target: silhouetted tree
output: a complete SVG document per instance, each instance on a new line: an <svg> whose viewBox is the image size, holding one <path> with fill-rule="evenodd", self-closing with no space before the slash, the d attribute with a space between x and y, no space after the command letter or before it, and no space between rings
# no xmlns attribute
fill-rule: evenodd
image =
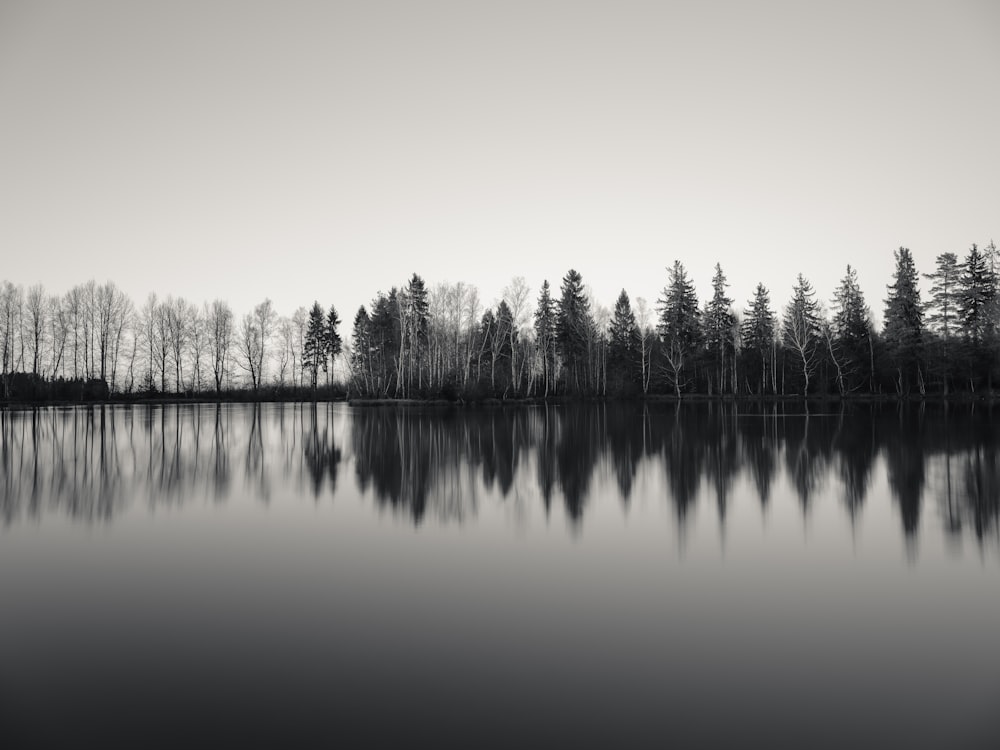
<svg viewBox="0 0 1000 750"><path fill-rule="evenodd" d="M712 282L713 296L707 303L702 317L706 350L714 371L714 378L710 377L708 389L711 394L713 378L720 393L726 391L725 384L729 365L735 356L734 338L732 334L736 319L731 310L733 300L726 295L727 281L720 264L717 262ZM735 392L735 381L731 388Z"/></svg>
<svg viewBox="0 0 1000 750"><path fill-rule="evenodd" d="M331 373L336 363L336 358L342 353L342 340L338 330L341 321L335 308L332 304L327 315L323 329L325 355L330 359L330 368L329 372Z"/></svg>
<svg viewBox="0 0 1000 750"><path fill-rule="evenodd" d="M630 390L634 383L639 370L641 350L640 332L626 291L623 289L618 297L609 329L608 366L616 391L623 392Z"/></svg>
<svg viewBox="0 0 1000 750"><path fill-rule="evenodd" d="M682 389L685 384L684 371L690 358L694 356L701 342L700 315L697 299L693 285L688 278L684 266L676 259L668 274L668 282L663 291L663 296L658 300L660 311L658 333L663 343L667 377L673 387L676 396L680 397Z"/></svg>
<svg viewBox="0 0 1000 750"><path fill-rule="evenodd" d="M895 253L896 267L892 284L888 285L888 296L886 300L883 335L888 354L895 370L897 392L902 394L908 391L910 382L914 378L922 393L924 389L922 371L923 317L919 290L917 284L917 272L909 249L901 246Z"/></svg>
<svg viewBox="0 0 1000 750"><path fill-rule="evenodd" d="M783 320L782 333L784 344L793 354L801 371L803 382L801 395L805 396L808 392L810 380L816 366L817 352L820 341L820 322L818 308L813 288L809 281L800 273L798 275L792 298L786 306Z"/></svg>
<svg viewBox="0 0 1000 750"><path fill-rule="evenodd" d="M587 360L588 342L593 324L590 311L590 303L583 289L582 276L576 271L571 269L563 279L560 301L556 318L556 345L566 372L567 386L580 393L587 385L586 377L589 369ZM584 379L581 384L581 375Z"/></svg>
<svg viewBox="0 0 1000 750"><path fill-rule="evenodd" d="M303 352L303 365L309 374L311 387L315 390L318 382L318 374L320 369L327 370L326 344L327 340L323 309L317 300L310 310Z"/></svg>
<svg viewBox="0 0 1000 750"><path fill-rule="evenodd" d="M749 308L745 312L741 331L744 350L758 361L760 375L758 395L763 395L766 390L769 364L773 369L775 349L775 324L774 315L771 309L768 291L762 283L758 283L753 298L749 303ZM772 393L776 392L772 368Z"/></svg>
<svg viewBox="0 0 1000 750"><path fill-rule="evenodd" d="M854 269L848 265L844 276L834 294L834 314L831 325L832 337L828 340L831 344L829 353L837 369L841 393L858 388L866 381L872 383L873 349L870 316Z"/></svg>
<svg viewBox="0 0 1000 750"><path fill-rule="evenodd" d="M960 278L962 269L954 253L942 253L936 257L936 271L932 274L924 274L924 277L933 282L930 291L930 300L927 305L928 313L926 321L929 328L948 340L954 335L958 319L958 297Z"/></svg>
<svg viewBox="0 0 1000 750"><path fill-rule="evenodd" d="M541 362L542 374L544 386L544 395L548 396L555 377L556 330L557 318L555 304L551 298L549 282L545 280L542 285L534 316L534 327L536 344Z"/></svg>

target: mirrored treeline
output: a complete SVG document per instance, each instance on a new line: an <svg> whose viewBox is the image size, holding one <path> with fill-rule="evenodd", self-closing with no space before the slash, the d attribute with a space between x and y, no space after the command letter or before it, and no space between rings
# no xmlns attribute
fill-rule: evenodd
<svg viewBox="0 0 1000 750"><path fill-rule="evenodd" d="M903 535L911 543L920 531L922 516L930 512L949 536L971 535L981 544L1000 540L1000 430L990 410L977 406L907 406L855 404L811 412L798 404L604 404L470 409L391 407L352 408L333 404L209 404L146 406L88 406L0 412L0 512L4 526L57 514L82 522L111 522L133 505L182 505L193 502L225 503L236 492L269 503L275 487L292 485L297 493L316 502L333 500L341 484L353 482L378 510L408 518L415 524L473 521L483 503L512 502L537 506L546 518L560 507L573 528L585 523L589 510L600 502L618 501L625 513L640 491L648 502L649 488L636 489L641 476L657 477L655 501L669 505L681 529L702 498L713 498L721 525L735 505L754 497L765 514L778 483L786 482L807 519L817 503L838 497L851 523L861 523L874 479L883 471Z"/></svg>

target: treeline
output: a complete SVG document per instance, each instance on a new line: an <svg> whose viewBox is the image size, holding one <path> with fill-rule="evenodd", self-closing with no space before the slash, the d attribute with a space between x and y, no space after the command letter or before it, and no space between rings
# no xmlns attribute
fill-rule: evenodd
<svg viewBox="0 0 1000 750"><path fill-rule="evenodd" d="M430 292L418 275L358 310L354 319L348 358L350 390L370 397L509 397L681 395L688 394L747 396L914 395L991 392L1000 349L1000 303L997 249L992 243L982 251L974 244L961 262L953 252L939 255L934 273L924 274L931 283L929 300L922 302L917 271L907 247L895 252L896 267L885 302L883 327L878 331L854 270L848 265L828 309L817 298L810 280L798 275L790 300L780 313L773 309L768 289L760 283L741 313L735 309L721 265L716 264L711 297L701 305L682 262L674 261L654 313L641 297L634 307L624 289L610 312L593 303L575 269L567 273L556 296L546 280L532 307L526 282L518 276L504 291L502 301L479 315L477 290L464 284L440 285Z"/></svg>
<svg viewBox="0 0 1000 750"><path fill-rule="evenodd" d="M338 311L315 303L283 318L268 299L238 318L223 299L199 306L180 298L151 295L140 308L112 283L86 282L63 295L48 295L39 284L26 290L7 281L0 288L0 351L4 400L77 399L76 393L149 396L242 393L256 398L283 392L302 397L346 392L350 397L458 399L645 396L653 394L762 397L807 396L989 394L1000 357L1000 267L993 242L981 250L975 243L961 260L954 252L938 255L933 272L922 274L930 284L927 299L921 298L920 277L907 247L895 251L896 267L884 301L883 326L877 328L854 269L848 266L828 307L818 300L811 282L800 274L782 311L774 310L769 290L761 283L740 311L730 296L724 270L716 264L711 297L701 305L683 263L674 261L655 307L622 291L610 311L590 296L578 271L569 270L556 291L545 281L535 296L521 276L513 279L495 305L483 307L475 287L464 283L428 285L417 274L356 312L349 336L342 340Z"/></svg>

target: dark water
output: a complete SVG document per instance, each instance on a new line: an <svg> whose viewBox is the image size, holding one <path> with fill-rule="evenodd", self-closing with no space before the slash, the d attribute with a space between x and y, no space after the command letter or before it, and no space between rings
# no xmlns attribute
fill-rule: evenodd
<svg viewBox="0 0 1000 750"><path fill-rule="evenodd" d="M0 413L0 746L315 746L362 739L368 744L554 746L1000 747L1000 418L981 408L861 408L808 415L730 406L591 406L454 411L295 405L46 409Z"/></svg>

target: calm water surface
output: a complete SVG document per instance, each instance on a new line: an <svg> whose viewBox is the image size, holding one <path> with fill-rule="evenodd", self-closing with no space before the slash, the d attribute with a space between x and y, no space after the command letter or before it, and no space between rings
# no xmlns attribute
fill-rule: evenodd
<svg viewBox="0 0 1000 750"><path fill-rule="evenodd" d="M579 745L986 748L1000 745L1000 419L982 408L856 408L803 414L801 407L592 405L463 411L271 404L46 409L0 413L0 746L284 745L348 739L465 745Z"/></svg>

